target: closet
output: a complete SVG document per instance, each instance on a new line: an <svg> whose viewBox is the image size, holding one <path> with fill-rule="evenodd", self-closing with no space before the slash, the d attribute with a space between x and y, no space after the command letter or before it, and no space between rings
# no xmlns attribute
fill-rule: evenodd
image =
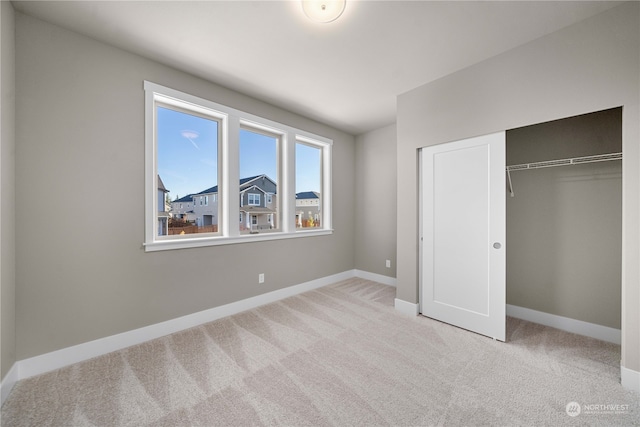
<svg viewBox="0 0 640 427"><path fill-rule="evenodd" d="M615 331L620 329L621 318L622 193L622 107L506 131L507 194L506 199L506 287L507 313L519 317L518 313L525 311L553 318L569 318Z"/></svg>

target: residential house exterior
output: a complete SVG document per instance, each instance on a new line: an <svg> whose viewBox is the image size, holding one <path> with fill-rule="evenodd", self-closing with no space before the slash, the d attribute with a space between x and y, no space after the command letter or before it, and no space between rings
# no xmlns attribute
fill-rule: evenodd
<svg viewBox="0 0 640 427"><path fill-rule="evenodd" d="M240 216L239 220L241 232L257 232L263 230L278 229L277 218L277 184L267 176L262 175L246 178L240 180Z"/></svg>
<svg viewBox="0 0 640 427"><path fill-rule="evenodd" d="M158 224L157 224L159 236L168 235L168 222L170 215L166 208L165 195L170 192L165 188L164 184L159 175L158 176L157 188L158 194L157 200L158 206Z"/></svg>
<svg viewBox="0 0 640 427"><path fill-rule="evenodd" d="M216 225L218 224L218 185L207 189L192 195L193 205L193 214L195 218L195 223L198 227L202 227Z"/></svg>
<svg viewBox="0 0 640 427"><path fill-rule="evenodd" d="M301 192L296 194L296 227L320 227L321 212L320 195L318 192L308 191L306 192Z"/></svg>
<svg viewBox="0 0 640 427"><path fill-rule="evenodd" d="M171 204L171 212L172 218L179 219L189 222L195 222L196 218L193 208L193 193L183 197L175 200Z"/></svg>
<svg viewBox="0 0 640 427"><path fill-rule="evenodd" d="M239 226L242 233L256 232L263 230L277 229L277 184L265 174L240 179L239 186L240 194L239 198L240 210ZM172 202L172 209L173 217L194 223L198 228L218 225L218 212L219 194L217 185L200 192L186 196Z"/></svg>

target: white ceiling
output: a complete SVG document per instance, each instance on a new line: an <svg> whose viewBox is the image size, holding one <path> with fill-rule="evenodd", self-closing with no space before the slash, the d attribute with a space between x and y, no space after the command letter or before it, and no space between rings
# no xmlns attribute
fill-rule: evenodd
<svg viewBox="0 0 640 427"><path fill-rule="evenodd" d="M604 11L620 3L609 1L500 1L496 2L476 1L362 1L348 0L344 14L338 20L328 24L316 24L305 18L299 1L184 1L13 1L17 10L138 54L354 134L358 134L395 122L397 95Z"/></svg>

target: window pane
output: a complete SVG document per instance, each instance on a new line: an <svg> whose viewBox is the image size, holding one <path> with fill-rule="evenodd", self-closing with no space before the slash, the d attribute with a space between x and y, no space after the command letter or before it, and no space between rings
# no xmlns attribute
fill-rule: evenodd
<svg viewBox="0 0 640 427"><path fill-rule="evenodd" d="M279 226L277 187L278 173L278 137L241 128L239 146L240 198L240 212L245 220L240 222L239 229L242 234L267 232L277 230Z"/></svg>
<svg viewBox="0 0 640 427"><path fill-rule="evenodd" d="M296 157L296 175L295 179L296 185L296 228L301 229L322 228L322 197L321 188L322 176L321 159L322 149L317 147L297 142L295 151Z"/></svg>
<svg viewBox="0 0 640 427"><path fill-rule="evenodd" d="M164 184L165 189L158 188L158 199L163 193L162 199L167 201L164 211L159 210L158 217L159 223L166 221L163 225L158 227L158 235L174 235L217 232L219 216L217 198L218 162L218 135L219 125L217 121L169 108L157 106L157 160L159 181Z"/></svg>

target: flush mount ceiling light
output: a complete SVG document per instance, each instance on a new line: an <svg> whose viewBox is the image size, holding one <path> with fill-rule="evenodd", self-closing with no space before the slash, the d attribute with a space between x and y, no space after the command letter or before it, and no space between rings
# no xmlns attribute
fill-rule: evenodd
<svg viewBox="0 0 640 427"><path fill-rule="evenodd" d="M328 23L333 21L340 17L345 8L346 0L302 0L302 7L305 14L308 18L316 22L323 23Z"/></svg>

